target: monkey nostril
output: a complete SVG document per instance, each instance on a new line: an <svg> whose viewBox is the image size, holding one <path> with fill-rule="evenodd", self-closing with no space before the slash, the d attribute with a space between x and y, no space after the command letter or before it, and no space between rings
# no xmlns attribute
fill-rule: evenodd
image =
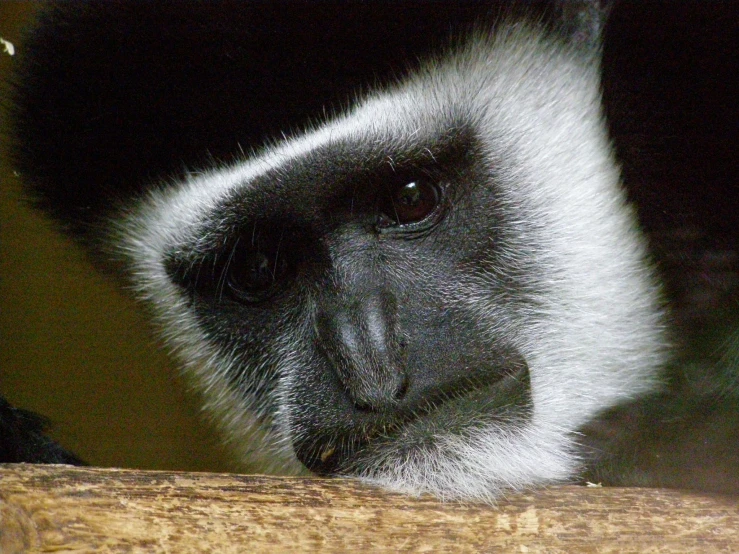
<svg viewBox="0 0 739 554"><path fill-rule="evenodd" d="M360 391L352 390L348 390L354 405L357 410L365 412L389 412L399 408L403 399L406 395L408 390L408 380L405 374L399 372L390 379L384 380L380 383L376 383L374 387L370 390L365 389Z"/></svg>
<svg viewBox="0 0 739 554"><path fill-rule="evenodd" d="M406 395L408 391L409 385L408 378L404 375L400 384L395 393L394 397L396 401L402 400Z"/></svg>

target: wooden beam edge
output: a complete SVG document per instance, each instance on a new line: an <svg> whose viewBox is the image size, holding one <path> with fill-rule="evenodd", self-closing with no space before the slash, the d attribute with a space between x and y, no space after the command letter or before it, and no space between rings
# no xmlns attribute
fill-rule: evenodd
<svg viewBox="0 0 739 554"><path fill-rule="evenodd" d="M416 498L390 493L352 480L130 470L46 465L0 464L0 552L9 554L17 552L336 552L363 551L376 552L427 551L479 552L500 550L506 552L739 552L739 498L661 489L560 486L506 496L496 506L442 502L429 497Z"/></svg>

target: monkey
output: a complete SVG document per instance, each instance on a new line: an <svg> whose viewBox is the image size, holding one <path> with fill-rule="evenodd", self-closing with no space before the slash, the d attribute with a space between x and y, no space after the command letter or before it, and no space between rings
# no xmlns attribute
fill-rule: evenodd
<svg viewBox="0 0 739 554"><path fill-rule="evenodd" d="M628 86L638 86L639 64L625 65L636 77L619 65L631 45L616 36L639 8L590 2L564 1L528 4L302 4L160 3L92 2L79 9L55 3L42 15L15 81L13 108L16 165L40 206L83 244L100 267L119 274L145 306L240 459L277 473L351 476L401 493L431 493L442 499L494 501L507 491L590 478L612 484L670 484L646 475L632 439L677 428L668 416L685 422L683 407L722 415L736 407L733 364L726 364L728 387L687 395L688 341L678 340L690 323L674 305L675 276L665 272L650 211L637 206L646 163L629 151L636 110ZM735 443L716 489L731 481Z"/></svg>
<svg viewBox="0 0 739 554"><path fill-rule="evenodd" d="M48 437L45 433L50 424L48 420L32 412L11 406L4 398L0 397L0 463L46 463L80 465L84 465L83 461L76 456Z"/></svg>

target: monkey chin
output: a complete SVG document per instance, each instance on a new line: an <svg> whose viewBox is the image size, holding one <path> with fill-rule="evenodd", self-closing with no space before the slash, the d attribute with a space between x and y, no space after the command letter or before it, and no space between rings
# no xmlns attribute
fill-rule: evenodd
<svg viewBox="0 0 739 554"><path fill-rule="evenodd" d="M340 450L332 446L325 447L320 454L326 468L332 467L331 476L359 477L362 481L394 491L414 495L429 493L443 500L495 502L506 491L528 488L533 484L546 484L564 481L571 477L578 463L571 444L562 438L561 429L556 426L549 427L533 421L533 406L528 368L525 364L495 382L437 404L427 406L402 424L388 427L337 462L330 459Z"/></svg>

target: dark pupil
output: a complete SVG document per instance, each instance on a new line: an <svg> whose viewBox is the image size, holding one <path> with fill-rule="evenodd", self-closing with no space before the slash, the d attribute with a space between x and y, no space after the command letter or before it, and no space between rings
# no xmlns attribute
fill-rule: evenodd
<svg viewBox="0 0 739 554"><path fill-rule="evenodd" d="M242 252L236 252L229 265L228 274L228 284L231 290L237 297L252 300L251 295L265 292L271 288L282 275L286 268L286 261L279 255L276 259L268 254L258 250L249 250Z"/></svg>
<svg viewBox="0 0 739 554"><path fill-rule="evenodd" d="M396 189L393 196L393 206L394 212L387 215L394 216L398 224L406 224L420 221L430 214L437 205L438 199L436 189L432 186L421 181L412 181Z"/></svg>
<svg viewBox="0 0 739 554"><path fill-rule="evenodd" d="M246 287L258 290L269 287L272 282L273 278L272 268L270 263L270 259L262 252L253 252L247 258L244 270L243 283Z"/></svg>

